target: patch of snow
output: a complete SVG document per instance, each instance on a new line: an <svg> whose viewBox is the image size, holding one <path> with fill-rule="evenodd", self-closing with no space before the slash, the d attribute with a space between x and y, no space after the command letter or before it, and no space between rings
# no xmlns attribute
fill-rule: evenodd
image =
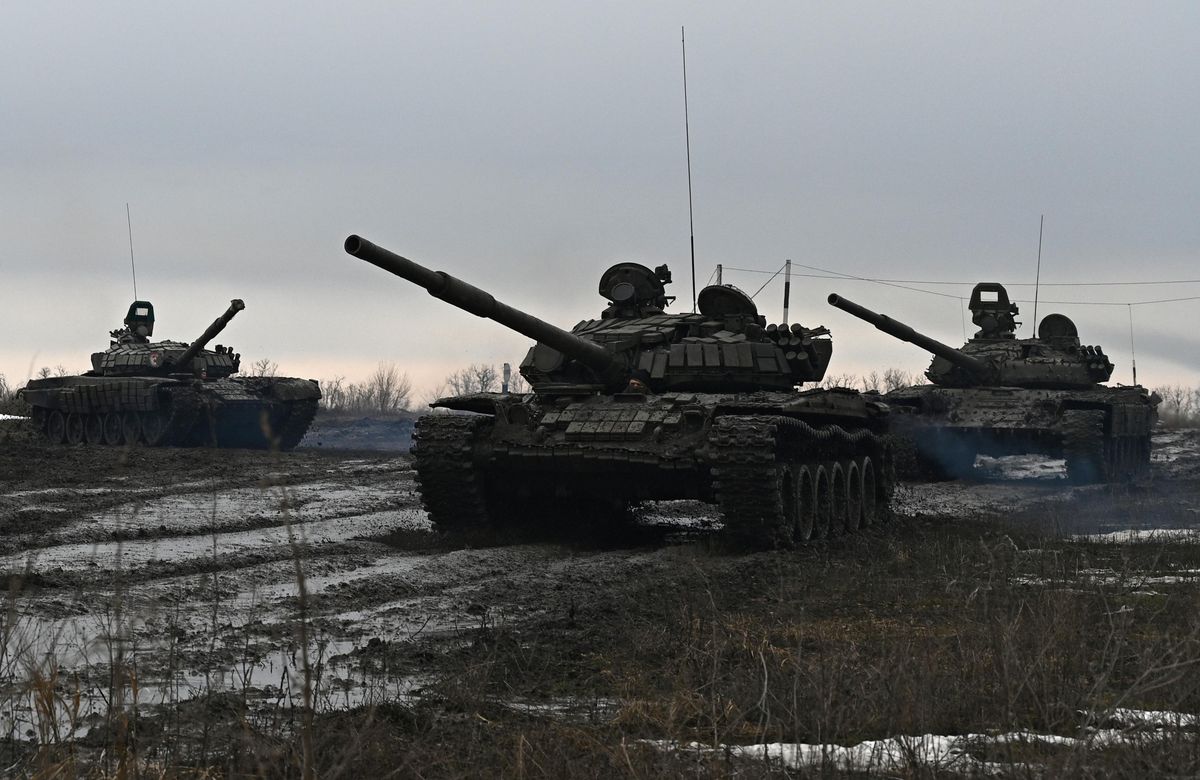
<svg viewBox="0 0 1200 780"><path fill-rule="evenodd" d="M980 455L974 470L978 475L992 479L1015 480L1040 479L1059 480L1066 478L1066 464L1064 459L1055 459L1037 455L1018 455L994 457Z"/></svg>
<svg viewBox="0 0 1200 780"><path fill-rule="evenodd" d="M1016 583L1026 585L1060 585L1066 583L1084 583L1096 585L1121 585L1131 587L1144 587L1148 585L1167 585L1183 583L1194 583L1200 580L1200 569L1181 569L1169 574L1157 574L1137 572L1118 572L1102 569L1091 569L1075 572L1071 576L1057 577L1043 577L1021 576L1013 578Z"/></svg>
<svg viewBox="0 0 1200 780"><path fill-rule="evenodd" d="M1070 538L1076 541L1091 542L1102 542L1119 544L1126 543L1158 542L1177 543L1200 543L1200 529L1130 529L1099 534L1085 534L1075 535Z"/></svg>
<svg viewBox="0 0 1200 780"><path fill-rule="evenodd" d="M1146 727L1186 727L1196 725L1196 716L1170 712L1117 709L1105 714L1104 722L1122 724L1123 729L1090 729L1079 738L1029 732L989 734L899 736L885 739L865 741L851 746L831 744L771 743L748 745L720 745L715 748L698 743L680 743L652 739L647 743L663 750L681 750L776 763L785 769L800 771L827 768L854 773L859 772L907 775L915 770L930 769L977 775L1011 774L1014 769L1035 770L1041 768L1037 764L984 761L971 753L990 746L1013 745L1036 745L1074 749L1082 747L1100 748L1138 743L1147 736Z"/></svg>
<svg viewBox="0 0 1200 780"><path fill-rule="evenodd" d="M646 502L639 512L639 519L645 524L675 527L687 529L713 528L722 526L720 515L715 505L689 500L673 500L667 501Z"/></svg>
<svg viewBox="0 0 1200 780"><path fill-rule="evenodd" d="M86 570L107 571L138 569L155 562L185 563L203 559L252 554L287 554L293 541L304 548L384 535L397 528L426 528L429 524L423 512L415 509L397 509L339 518L331 518L253 529L248 531L142 540L57 545L0 557L0 572L47 571L51 570L74 571Z"/></svg>
<svg viewBox="0 0 1200 780"><path fill-rule="evenodd" d="M30 419L27 417L18 416L12 415L4 414L0 414L0 421L17 420L23 420Z"/></svg>
<svg viewBox="0 0 1200 780"><path fill-rule="evenodd" d="M1069 737L1020 733L998 735L971 734L956 736L924 735L865 741L849 747L832 744L774 743L750 745L722 745L714 749L697 743L675 745L665 742L651 743L665 749L681 748L686 750L777 762L787 769L800 770L828 767L848 772L878 772L906 774L915 768L922 767L973 774L998 774L1011 771L1015 765L982 761L968 752L983 743L1002 744L1025 742L1073 746L1078 742Z"/></svg>
<svg viewBox="0 0 1200 780"><path fill-rule="evenodd" d="M523 699L498 699L498 703L515 711L531 715L555 717L567 717L577 715L612 714L620 708L620 702L614 699L599 697L586 699L576 698L553 698L548 700L534 701Z"/></svg>
<svg viewBox="0 0 1200 780"><path fill-rule="evenodd" d="M902 516L919 515L929 517L961 518L990 513L1005 514L1037 502L1055 502L1069 500L1073 494L1072 489L1066 489L1057 481L1010 483L980 483L965 481L949 481L945 482L897 484L892 502L893 511Z"/></svg>
<svg viewBox="0 0 1200 780"><path fill-rule="evenodd" d="M1200 716L1193 714L1155 710L1144 710L1125 708L1118 708L1103 714L1102 720L1107 723L1112 723L1124 728L1160 728L1167 727L1176 728L1193 727L1200 723Z"/></svg>

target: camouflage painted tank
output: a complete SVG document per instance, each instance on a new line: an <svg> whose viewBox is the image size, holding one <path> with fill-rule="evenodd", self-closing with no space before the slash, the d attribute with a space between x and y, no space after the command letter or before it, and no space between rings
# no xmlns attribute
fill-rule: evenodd
<svg viewBox="0 0 1200 780"><path fill-rule="evenodd" d="M1100 347L1082 345L1075 324L1063 314L1049 314L1041 320L1035 338L1016 339L1018 307L1010 301L1003 285L983 282L974 287L969 305L978 332L959 350L918 333L908 326L832 293L829 303L872 324L888 334L935 354L925 376L934 383L892 390L882 397L893 410L893 430L911 440L923 469L934 477L966 476L973 469L977 454L998 455L1037 453L1066 459L1068 477L1077 482L1130 480L1149 469L1151 431L1159 398L1139 386L1106 386L1114 367Z"/></svg>
<svg viewBox="0 0 1200 780"><path fill-rule="evenodd" d="M568 332L495 300L491 295L442 272L428 269L352 235L345 251L426 288L433 296L537 340L519 368L532 394L478 393L438 399L432 406L464 414L431 414L418 421L413 454L422 497L432 521L442 528L531 523L544 516L562 525L627 515L632 505L645 500L696 499L719 505L727 531L749 545L787 545L883 521L892 487L892 462L885 440L884 406L850 390L796 390L801 383L821 380L833 348L827 329L767 324L749 297L732 286L707 286L698 296L698 313L667 314L669 270L622 262L605 271L598 289L609 305L598 318L581 322Z"/></svg>
<svg viewBox="0 0 1200 780"><path fill-rule="evenodd" d="M320 393L316 381L291 378L231 376L239 371L240 357L229 347L205 348L245 306L241 300L233 300L228 309L194 342L150 341L154 328L153 304L137 300L130 306L122 328L111 332L112 342L108 350L91 355L92 369L82 375L45 378L31 381L20 393L32 407L34 421L54 443L178 445L291 449L299 443L315 414Z"/></svg>

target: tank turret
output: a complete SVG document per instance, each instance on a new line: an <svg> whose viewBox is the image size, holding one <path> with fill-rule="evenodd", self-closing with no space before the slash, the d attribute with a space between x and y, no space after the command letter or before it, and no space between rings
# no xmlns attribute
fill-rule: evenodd
<svg viewBox="0 0 1200 780"><path fill-rule="evenodd" d="M238 372L240 365L240 355L234 353L232 348L220 346L208 351L207 346L246 305L241 299L233 299L226 311L211 324L195 341L188 343L166 340L153 342L148 339L154 332L154 307L149 301L135 301L130 307L122 329L112 331L113 342L106 352L92 353L93 375L114 376L194 374L208 378L223 378Z"/></svg>
<svg viewBox="0 0 1200 780"><path fill-rule="evenodd" d="M1075 325L1065 315L1051 314L1042 319L1036 338L1020 339L1015 338L1017 306L1011 303L1003 286L997 283L979 283L973 290L969 305L973 322L981 329L962 348L956 349L920 333L908 326L885 315L877 313L836 294L827 297L830 304L870 323L883 332L922 348L935 356L926 372L927 378L935 384L948 387L971 387L994 386L1058 389L1087 389L1109 379L1114 367L1100 347L1081 346Z"/></svg>
<svg viewBox="0 0 1200 780"><path fill-rule="evenodd" d="M669 314L663 310L674 299L664 291L672 276L665 265L652 270L637 263L623 262L609 268L600 278L599 293L610 303L598 319L582 321L569 332L501 302L488 293L443 272L429 269L354 235L345 241L345 251L424 288L432 295L468 312L493 320L537 341L521 364L521 372L536 394L572 394L622 391L633 381L651 391L737 392L759 390L789 390L804 382L821 380L832 355L832 343L825 328L808 329L797 324L768 325L749 296L731 286L713 285L699 292L697 313Z"/></svg>

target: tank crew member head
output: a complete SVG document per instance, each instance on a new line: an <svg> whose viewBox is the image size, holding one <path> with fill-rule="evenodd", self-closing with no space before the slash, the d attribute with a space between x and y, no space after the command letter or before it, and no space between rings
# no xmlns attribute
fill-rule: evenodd
<svg viewBox="0 0 1200 780"><path fill-rule="evenodd" d="M652 393L649 386L650 380L650 376L647 371L640 369L635 369L631 374L627 386L624 391L627 393L636 393L647 394Z"/></svg>

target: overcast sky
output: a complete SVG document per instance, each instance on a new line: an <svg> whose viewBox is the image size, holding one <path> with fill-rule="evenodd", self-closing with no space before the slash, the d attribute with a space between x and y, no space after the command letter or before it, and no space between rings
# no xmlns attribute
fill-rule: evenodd
<svg viewBox="0 0 1200 780"><path fill-rule="evenodd" d="M686 25L697 272L701 286L716 266L774 271L786 260L859 277L913 280L948 297L861 281L799 278L793 282L792 321L830 326L836 340L832 374L924 368L928 357L825 304L832 290L955 345L963 342L962 298L979 279L1027 285L1035 280L1039 215L1045 214L1042 283L1177 281L1167 285L1041 288L1038 317L1056 309L1074 318L1086 343L1101 344L1118 365L1113 381L1130 382L1130 308L1048 302L1133 302L1200 296L1200 254L1200 55L1200 5L1193 3L451 3L146 3L10 2L0 8L0 371L16 386L43 364L83 371L133 298L125 204L130 203L139 295L157 306L157 337L193 339L237 296L248 304L222 337L249 361L270 357L287 376L363 378L380 360L395 361L421 390L469 362L520 362L529 340L443 304L408 283L344 254L341 241L351 232L489 290L499 299L568 328L604 308L595 288L602 270L618 260L671 265L679 307L690 309L687 193L679 30ZM1200 384L1200 300L1132 307L1140 382ZM782 286L777 279L756 298L771 322L780 319ZM724 279L753 293L769 276L730 270ZM1033 306L1022 304L1023 335L1032 335ZM1013 286L1013 297L1032 300L1033 286Z"/></svg>

